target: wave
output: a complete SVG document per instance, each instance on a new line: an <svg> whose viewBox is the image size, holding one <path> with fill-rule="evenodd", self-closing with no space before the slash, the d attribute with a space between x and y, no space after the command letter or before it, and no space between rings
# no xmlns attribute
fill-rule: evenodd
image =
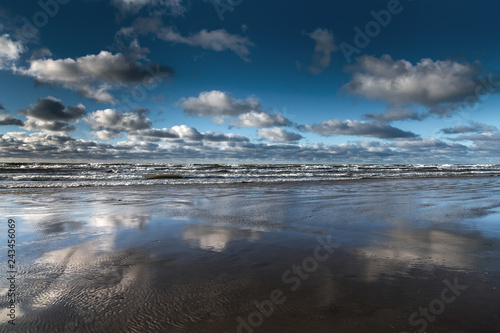
<svg viewBox="0 0 500 333"><path fill-rule="evenodd" d="M394 164L283 164L172 164L90 163L0 163L0 188L62 187L140 185L175 184L216 184L239 183L263 183L352 180L359 179L391 179L416 178L500 176L500 165L484 164L473 165L455 164L418 164L414 165Z"/></svg>

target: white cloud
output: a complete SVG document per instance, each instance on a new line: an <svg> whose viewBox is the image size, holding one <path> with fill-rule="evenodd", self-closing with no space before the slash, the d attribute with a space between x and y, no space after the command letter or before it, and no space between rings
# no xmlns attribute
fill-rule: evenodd
<svg viewBox="0 0 500 333"><path fill-rule="evenodd" d="M481 87L477 81L480 76L479 64L461 63L449 60L435 61L427 58L422 60L414 65L407 60L393 60L388 54L378 58L371 56L363 56L357 59L357 64L347 68L353 73L351 81L343 87L350 91L367 98L387 101L397 105L419 104L428 107L430 112L443 116L452 111L463 106L476 102L478 97L477 93L484 94L487 87Z"/></svg>
<svg viewBox="0 0 500 333"><path fill-rule="evenodd" d="M214 122L218 124L223 124L228 118L239 117L230 121L230 126L243 127L261 127L284 126L291 126L292 122L284 117L282 114L271 114L263 110L258 98L250 97L243 100L230 97L228 93L215 90L209 91L201 92L198 97L182 98L177 104L183 107L184 114L191 116L210 118Z"/></svg>
<svg viewBox="0 0 500 333"><path fill-rule="evenodd" d="M149 129L152 124L151 120L146 117L148 110L142 109L137 109L133 112L125 113L110 109L96 111L90 114L85 120L90 125L92 129L98 131L94 134L98 139L107 140L122 136L120 132L127 132L144 129Z"/></svg>
<svg viewBox="0 0 500 333"><path fill-rule="evenodd" d="M230 125L235 126L240 128L245 127L261 127L284 126L288 126L292 125L292 122L284 117L282 114L270 114L265 112L251 111L252 112L245 113L238 116L238 118L230 122Z"/></svg>
<svg viewBox="0 0 500 333"><path fill-rule="evenodd" d="M221 124L229 117L236 116L254 111L260 112L261 104L256 98L248 98L245 100L234 99L224 92L215 90L211 91L201 92L198 97L183 98L178 103L183 107L185 115L211 118L216 123Z"/></svg>
<svg viewBox="0 0 500 333"><path fill-rule="evenodd" d="M75 130L75 126L69 124L69 123L61 121L47 121L32 119L28 119L24 124L24 128L28 130L38 130L56 132L67 132Z"/></svg>
<svg viewBox="0 0 500 333"><path fill-rule="evenodd" d="M4 69L11 65L16 61L19 60L20 54L25 50L21 42L15 42L10 39L10 35L5 34L0 36L0 69Z"/></svg>
<svg viewBox="0 0 500 333"><path fill-rule="evenodd" d="M288 143L292 143L304 138L299 134L284 130L285 129L274 127L270 128L258 129L257 134L261 137L271 142Z"/></svg>
<svg viewBox="0 0 500 333"><path fill-rule="evenodd" d="M374 137L384 139L389 138L412 137L416 137L416 134L411 132L402 130L386 124L377 122L372 122L353 120L349 120L329 119L331 120L324 121L319 124L306 125L302 125L298 127L301 130L313 132L324 136L341 135L348 135L359 136Z"/></svg>
<svg viewBox="0 0 500 333"><path fill-rule="evenodd" d="M105 102L110 103L114 102L114 98L110 92L111 89L128 84L140 84L151 78L159 76L169 76L174 73L170 68L154 64L150 64L157 67L154 70L150 67L145 66L140 63L129 60L121 53L113 54L106 51L102 51L96 55L89 55L74 59L69 58L53 60L54 59L35 59L30 61L30 67L18 69L18 73L34 77L37 83L52 85L60 85L66 88L75 90L84 96L94 99L99 102Z"/></svg>
<svg viewBox="0 0 500 333"><path fill-rule="evenodd" d="M119 132L117 132L109 130L101 130L94 132L93 135L96 139L103 140L111 140L117 138L121 138L123 135Z"/></svg>

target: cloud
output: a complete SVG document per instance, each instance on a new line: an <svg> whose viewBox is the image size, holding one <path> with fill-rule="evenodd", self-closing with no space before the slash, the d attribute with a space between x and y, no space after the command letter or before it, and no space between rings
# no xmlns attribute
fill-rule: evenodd
<svg viewBox="0 0 500 333"><path fill-rule="evenodd" d="M11 116L6 112L2 112L1 114L0 112L0 126L8 126L13 125L22 127L23 125L23 121L20 120ZM2 108L0 104L0 109L3 109L3 106Z"/></svg>
<svg viewBox="0 0 500 333"><path fill-rule="evenodd" d="M230 126L243 127L261 127L284 126L291 126L293 123L281 114L271 113L264 111L258 99L254 97L250 97L243 100L230 97L228 93L215 90L209 91L201 92L198 97L182 98L177 104L183 107L184 114L195 117L200 117L209 118L214 122L218 124L222 124L229 118L239 117L230 121Z"/></svg>
<svg viewBox="0 0 500 333"><path fill-rule="evenodd" d="M245 113L238 116L238 119L232 120L230 123L231 126L235 126L240 128L245 127L263 127L284 126L288 126L292 125L292 122L284 117L282 114L271 114L264 112L254 111L250 111L252 112Z"/></svg>
<svg viewBox="0 0 500 333"><path fill-rule="evenodd" d="M314 32L306 34L314 40L316 44L313 57L311 66L307 67L307 68L311 74L318 74L322 73L325 69L329 67L331 62L331 53L336 52L340 47L335 43L333 34L330 30L318 28Z"/></svg>
<svg viewBox="0 0 500 333"><path fill-rule="evenodd" d="M2 103L0 103L0 126L17 126L21 127L25 125L24 124L22 120L15 118L10 115L8 111L6 111L4 107ZM5 110L5 111L1 111L1 110Z"/></svg>
<svg viewBox="0 0 500 333"><path fill-rule="evenodd" d="M447 134L457 134L469 133L492 132L497 132L498 130L495 126L491 126L484 124L478 123L473 121L469 121L469 126L457 125L453 127L449 128L445 128L441 130L442 133Z"/></svg>
<svg viewBox="0 0 500 333"><path fill-rule="evenodd" d="M41 47L43 48L36 49L31 52L30 60L43 59L45 59L50 57L53 55L51 51L47 48L45 47Z"/></svg>
<svg viewBox="0 0 500 333"><path fill-rule="evenodd" d="M38 130L47 131L60 132L64 132L75 131L76 127L66 122L62 121L47 121L32 119L28 119L24 124L24 128L28 130Z"/></svg>
<svg viewBox="0 0 500 333"><path fill-rule="evenodd" d="M471 163L477 163L478 159L482 163L491 163L498 164L498 156L500 152L500 133L498 132L492 133L488 132L486 133L480 133L469 135L463 135L451 140L461 141L462 140L472 141L473 143L469 148L469 153L471 157Z"/></svg>
<svg viewBox="0 0 500 333"><path fill-rule="evenodd" d="M487 133L480 133L469 135L463 135L450 140L458 141L465 140L475 141L482 142L499 141L500 143L500 133L496 132L495 133L489 132L485 132Z"/></svg>
<svg viewBox="0 0 500 333"><path fill-rule="evenodd" d="M22 68L17 70L18 73L33 77L38 84L60 85L68 89L75 90L84 96L91 98L99 102L114 103L114 97L110 94L110 90L124 85L131 84L135 85L144 84L153 78L160 77L168 77L173 75L173 70L167 67L156 64L151 64L148 66L130 60L120 53L114 54L106 51L102 51L96 55L89 55L74 59L69 58L65 59L39 59L31 60L29 68Z"/></svg>
<svg viewBox="0 0 500 333"><path fill-rule="evenodd" d="M445 154L452 156L455 154L458 156L464 156L459 153L466 153L467 147L463 145L459 144L452 144L444 142L432 137L423 139L422 138L406 139L399 139L392 142L390 146L397 149L402 152L410 153L414 155L420 154L422 159L425 159L426 154L440 155Z"/></svg>
<svg viewBox="0 0 500 333"><path fill-rule="evenodd" d="M311 145L254 143L246 141L237 142L231 141L222 142L173 140L158 143L135 141L125 141L112 144L86 140L77 140L66 134L52 133L37 133L15 132L0 135L0 158L7 159L48 160L111 161L122 160L126 161L153 160L185 163L213 163L213 160L230 163L280 162L295 163L438 163L477 163L478 158L487 163L498 161L492 153L500 151L500 138L497 133L478 135L476 145L469 147L459 144L451 144L432 138L404 138L388 141L360 141L335 145L315 144Z"/></svg>
<svg viewBox="0 0 500 333"><path fill-rule="evenodd" d="M254 98L248 98L245 100L234 99L224 92L215 90L211 91L201 92L198 97L183 98L178 102L183 108L185 115L210 118L216 123L221 124L229 117L238 116L247 113L255 112L260 113L261 111L261 106L259 101Z"/></svg>
<svg viewBox="0 0 500 333"><path fill-rule="evenodd" d="M257 132L258 136L272 142L287 143L292 143L297 141L303 138L303 136L299 134L288 131L281 128L274 127L270 128L259 129Z"/></svg>
<svg viewBox="0 0 500 333"><path fill-rule="evenodd" d="M48 121L55 120L70 121L74 121L86 114L85 108L81 103L77 106L70 106L70 105L66 108L62 101L51 96L44 98L36 98L37 104L35 105L30 105L28 108L19 110L19 113L25 115L25 116Z"/></svg>
<svg viewBox="0 0 500 333"><path fill-rule="evenodd" d="M201 133L195 128L184 125L177 126L174 126L170 129L166 128L160 129L149 129L130 132L128 135L131 139L139 141L159 141L163 139L171 140L169 139L177 139L189 141L219 142L249 142L248 138L230 133L231 134L215 133L210 131Z"/></svg>
<svg viewBox="0 0 500 333"><path fill-rule="evenodd" d="M422 120L428 117L428 114L424 114L414 111L392 105L388 107L384 113L368 113L362 116L365 119L372 120L380 122L387 123L394 121L403 120Z"/></svg>
<svg viewBox="0 0 500 333"><path fill-rule="evenodd" d="M38 132L29 134L24 132L16 132L0 135L0 156L4 158L23 158L31 160L38 159L64 160L71 159L81 160L98 159L111 159L117 156L122 156L126 159L126 154L120 154L125 150L118 146L114 146L93 141L81 140L77 140L66 134L54 133L42 133ZM129 149L129 152L139 151L138 147L137 149Z"/></svg>
<svg viewBox="0 0 500 333"><path fill-rule="evenodd" d="M182 4L183 0L112 0L111 2L124 13L129 13L133 14L138 13L141 9L145 8L149 9L150 13L158 15L165 14L169 14L173 16L181 16L187 11L186 7Z"/></svg>
<svg viewBox="0 0 500 333"><path fill-rule="evenodd" d="M407 60L394 60L388 55L383 55L380 59L373 56L363 56L357 59L357 64L346 69L352 73L352 80L343 87L351 92L367 98L387 101L396 105L409 105L416 104L426 106L430 112L439 116L444 116L457 109L476 102L481 95L487 93L485 89L490 92L499 91L495 86L480 86L480 68L478 64L461 63L449 60L436 61L426 58L414 65Z"/></svg>
<svg viewBox="0 0 500 333"><path fill-rule="evenodd" d="M37 103L35 105L31 104L28 108L19 110L19 114L25 115L28 119L24 124L24 127L29 130L59 131L66 132L75 130L74 126L69 124L75 122L86 114L85 107L81 104L74 106L69 105L66 107L62 101L51 96L44 98L36 98Z"/></svg>
<svg viewBox="0 0 500 333"><path fill-rule="evenodd" d="M146 117L148 110L144 109L137 109L132 112L123 113L112 109L105 109L96 111L88 115L84 120L90 125L92 129L97 131L94 136L102 140L109 140L121 136L120 132L127 132L145 129L149 129L152 124L151 120Z"/></svg>
<svg viewBox="0 0 500 333"><path fill-rule="evenodd" d="M0 69L4 69L12 65L15 61L19 60L20 54L25 50L21 42L15 42L11 40L9 34L4 34L0 36Z"/></svg>
<svg viewBox="0 0 500 333"><path fill-rule="evenodd" d="M208 131L203 133L202 134L202 139L203 141L212 142L249 142L249 139L243 136L231 133L227 134L224 134L220 132L214 132Z"/></svg>
<svg viewBox="0 0 500 333"><path fill-rule="evenodd" d="M416 137L417 135L411 132L402 130L389 125L377 122L372 122L353 120L346 120L332 119L330 120L324 121L319 124L305 125L298 126L299 130L313 132L324 136L341 135L348 135L374 137L383 139L394 138L403 138Z"/></svg>
<svg viewBox="0 0 500 333"><path fill-rule="evenodd" d="M132 131L128 133L128 137L136 141L159 141L162 139L180 139L179 134L167 128L159 129L152 128L154 129L149 129Z"/></svg>
<svg viewBox="0 0 500 333"><path fill-rule="evenodd" d="M159 18L138 18L131 27L122 28L117 35L132 36L137 33L142 34L147 34L151 33L160 39L169 42L183 44L195 47L200 47L204 49L219 52L229 50L241 57L244 61L249 61L248 57L250 53L249 48L255 45L246 37L229 33L223 29L219 29L210 31L204 29L194 34L187 36L183 36L171 26L164 26Z"/></svg>

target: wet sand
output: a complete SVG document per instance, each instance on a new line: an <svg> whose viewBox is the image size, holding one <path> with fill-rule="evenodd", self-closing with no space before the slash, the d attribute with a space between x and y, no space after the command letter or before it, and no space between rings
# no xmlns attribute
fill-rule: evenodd
<svg viewBox="0 0 500 333"><path fill-rule="evenodd" d="M379 332L498 332L500 328L500 178L474 178L344 181L340 182L261 185L247 184L212 186L193 185L26 190L0 192L3 204L0 210L4 219L15 218L17 226L16 326L8 325L7 280L2 278L0 284L0 332ZM6 276L7 249L4 245L5 263L0 264L2 277ZM7 231L4 227L2 238L7 241Z"/></svg>

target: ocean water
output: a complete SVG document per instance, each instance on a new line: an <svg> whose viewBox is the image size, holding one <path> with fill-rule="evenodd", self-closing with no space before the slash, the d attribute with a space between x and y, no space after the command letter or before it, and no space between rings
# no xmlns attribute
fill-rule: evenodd
<svg viewBox="0 0 500 333"><path fill-rule="evenodd" d="M385 179L460 177L500 176L500 165L485 164L471 165L448 164L444 165L430 164L406 165L384 164L340 165L312 164L295 165L273 164L136 164L120 163L114 164L92 163L0 163L0 188L6 189L13 188L81 187L144 185L179 184L222 184L249 183L301 182L320 181L332 181L366 179Z"/></svg>

